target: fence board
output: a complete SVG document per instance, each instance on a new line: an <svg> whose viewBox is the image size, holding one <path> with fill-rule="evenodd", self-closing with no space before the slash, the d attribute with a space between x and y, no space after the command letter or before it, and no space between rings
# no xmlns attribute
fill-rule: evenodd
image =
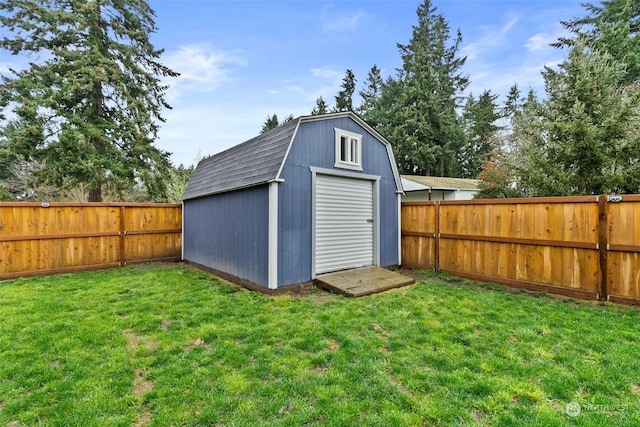
<svg viewBox="0 0 640 427"><path fill-rule="evenodd" d="M434 269L436 266L435 262L436 250L436 216L437 210L435 202L415 202L413 203L404 203L401 216L402 232L401 244L403 249L402 254L403 264L411 268L422 269Z"/></svg>
<svg viewBox="0 0 640 427"><path fill-rule="evenodd" d="M181 206L164 204L84 203L53 203L49 204L29 203L0 203L0 279L34 275L112 267L128 263L155 260L181 259Z"/></svg>
<svg viewBox="0 0 640 427"><path fill-rule="evenodd" d="M608 296L627 302L640 301L640 201L640 196L624 196L622 203L610 203L603 200L607 208L604 225L600 224L599 196L458 201L438 201L435 208L439 210L438 223L429 227L439 231L436 243L428 243L439 248L437 259L424 261L423 264L438 265L441 270L463 276L537 290L543 290L587 298L604 298ZM406 229L418 234L421 230L415 220L422 215L414 210L433 208L414 204L410 215L403 214L410 206L402 205L403 254L408 241L404 235ZM417 254L434 254L426 247L421 249L416 246L425 242L411 241L412 263L421 264ZM604 244L605 256L601 260L600 249ZM608 272L608 277L601 277L601 272ZM608 227L602 235L600 227Z"/></svg>
<svg viewBox="0 0 640 427"><path fill-rule="evenodd" d="M640 196L623 196L621 202L615 203L608 203L608 215L609 247L607 262L608 273L607 282L611 299L628 302L633 301L640 301Z"/></svg>

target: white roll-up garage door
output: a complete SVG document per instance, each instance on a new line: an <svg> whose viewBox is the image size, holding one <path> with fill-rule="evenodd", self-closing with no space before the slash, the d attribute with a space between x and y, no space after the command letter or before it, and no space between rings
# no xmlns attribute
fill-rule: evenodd
<svg viewBox="0 0 640 427"><path fill-rule="evenodd" d="M373 265L374 239L374 208L373 181L317 174L316 178L315 199L315 272L318 274L346 269L368 266Z"/></svg>

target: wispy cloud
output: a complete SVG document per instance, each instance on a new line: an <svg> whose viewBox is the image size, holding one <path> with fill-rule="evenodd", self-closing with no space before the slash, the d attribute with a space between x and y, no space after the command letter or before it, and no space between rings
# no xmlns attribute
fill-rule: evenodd
<svg viewBox="0 0 640 427"><path fill-rule="evenodd" d="M558 33L554 34L544 33L539 33L530 37L525 44L525 46L529 52L534 52L544 50L548 48L550 44L556 42L560 34Z"/></svg>
<svg viewBox="0 0 640 427"><path fill-rule="evenodd" d="M324 14L324 19L322 27L325 32L338 33L343 33L356 31L363 22L369 15L364 10L360 9L354 12L349 12L337 13L334 11Z"/></svg>
<svg viewBox="0 0 640 427"><path fill-rule="evenodd" d="M217 50L208 43L186 45L173 52L165 53L162 59L165 65L180 73L179 77L170 81L171 86L170 94L173 98L178 97L180 93L187 91L205 93L213 91L222 85L232 80L232 73L236 69L247 65L248 61L238 52Z"/></svg>
<svg viewBox="0 0 640 427"><path fill-rule="evenodd" d="M309 71L313 77L327 79L333 79L333 80L342 78L345 72L344 70L338 70L337 68L330 66L323 66L321 67L311 68Z"/></svg>
<svg viewBox="0 0 640 427"><path fill-rule="evenodd" d="M519 18L511 15L506 22L501 26L486 26L481 28L482 34L477 40L472 43L468 44L461 49L461 53L471 59L481 56L486 51L503 45L508 41L511 30L516 26L519 21Z"/></svg>

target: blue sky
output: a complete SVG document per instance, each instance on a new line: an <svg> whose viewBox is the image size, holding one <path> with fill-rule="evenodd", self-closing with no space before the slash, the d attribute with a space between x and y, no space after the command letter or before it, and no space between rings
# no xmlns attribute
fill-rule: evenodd
<svg viewBox="0 0 640 427"><path fill-rule="evenodd" d="M416 10L421 0L367 0L317 1L295 0L149 0L156 13L157 33L152 36L153 45L166 50L161 61L182 74L172 82L166 97L174 109L165 112L167 123L163 123L156 146L172 153L173 164L191 165L197 157L214 154L257 135L267 116L275 113L280 118L309 114L320 95L332 106L346 69L352 69L361 88L372 65L377 64L383 70L383 76L394 75L401 62L396 43L408 43L417 20ZM486 89L503 96L515 82L525 91L532 86L540 95L544 92L540 73L544 65L555 66L567 53L548 46L563 33L559 21L586 15L578 0L434 0L433 3L449 22L453 33L459 28L463 38L461 54L468 57L464 70L471 78L470 92L477 94ZM21 63L20 58L9 58L5 51L0 58L0 72L9 64Z"/></svg>

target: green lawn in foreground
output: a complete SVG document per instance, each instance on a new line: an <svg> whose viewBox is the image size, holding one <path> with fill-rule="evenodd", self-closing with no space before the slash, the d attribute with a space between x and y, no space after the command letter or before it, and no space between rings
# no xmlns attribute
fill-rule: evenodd
<svg viewBox="0 0 640 427"><path fill-rule="evenodd" d="M359 299L348 299L317 291L301 295L266 296L218 281L214 276L179 265L144 265L104 271L0 282L0 425L94 426L193 425L251 426L273 425L374 426L463 425L523 425L636 426L640 417L640 309L510 292L500 288L433 275L411 287ZM581 404L581 414L569 417L565 411L569 402Z"/></svg>

